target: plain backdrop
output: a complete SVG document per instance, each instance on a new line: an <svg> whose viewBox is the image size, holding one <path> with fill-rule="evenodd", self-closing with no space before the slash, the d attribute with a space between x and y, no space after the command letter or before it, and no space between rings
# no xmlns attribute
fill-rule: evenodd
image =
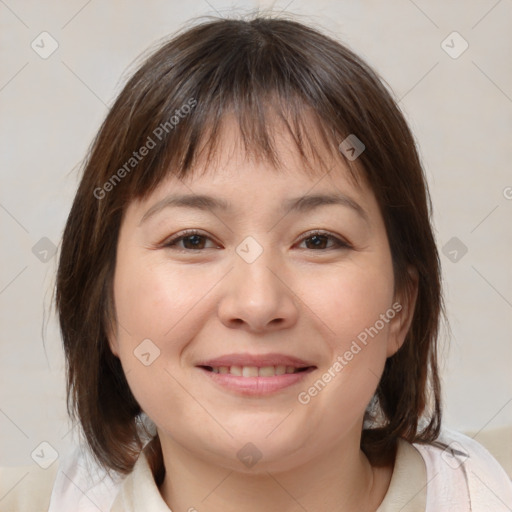
<svg viewBox="0 0 512 512"><path fill-rule="evenodd" d="M419 144L432 195L435 227L443 266L447 311L452 333L442 339L445 425L461 430L483 431L512 423L512 249L512 145L512 0L445 1L407 0L378 1L330 0L269 2L209 0L169 1L45 1L1 0L0 7L0 151L1 164L0 219L2 247L0 273L0 465L31 465L31 452L46 441L60 454L74 441L65 406L65 367L58 326L51 304L60 238L78 181L80 164L110 105L128 76L134 59L161 38L172 34L191 18L204 15L229 16L273 6L275 13L283 10L341 40L369 62L385 79L406 115Z"/></svg>

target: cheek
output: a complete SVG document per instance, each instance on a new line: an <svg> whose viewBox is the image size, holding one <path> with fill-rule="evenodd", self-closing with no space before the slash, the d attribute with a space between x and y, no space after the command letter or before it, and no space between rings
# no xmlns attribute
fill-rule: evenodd
<svg viewBox="0 0 512 512"><path fill-rule="evenodd" d="M155 264L142 258L137 259L119 258L114 281L114 292L119 325L118 352L128 384L135 398L145 412L158 423L168 424L176 415L184 421L194 421L185 405L187 396L179 382L174 377L179 371L181 352L201 328L202 322L198 322L196 317L201 306L205 306L206 302L197 304L199 298L205 294L205 276L178 269L169 265Z"/></svg>
<svg viewBox="0 0 512 512"><path fill-rule="evenodd" d="M318 317L329 329L331 342L337 350L342 349L362 332L371 327L391 308L393 301L394 287L391 261L380 264L365 264L351 265L323 274L319 272L315 275L308 274L301 287L305 302ZM387 332L388 323L383 326L379 323L379 331Z"/></svg>
<svg viewBox="0 0 512 512"><path fill-rule="evenodd" d="M187 325L187 317L198 301L208 290L208 277L204 273L176 267L171 265L162 265L146 262L142 257L138 263L120 260L114 283L114 291L116 302L116 308L119 320L135 340L149 338L161 345L165 339L167 345L173 339L187 338L183 330Z"/></svg>
<svg viewBox="0 0 512 512"><path fill-rule="evenodd" d="M381 264L351 265L325 276L317 275L316 285L310 293L303 293L307 304L318 319L318 325L324 325L325 340L329 347L329 358L317 383L313 383L315 389L305 390L304 402L310 400L325 411L334 405L333 411L351 411L351 418L363 413L377 386L386 360L387 343L391 322L396 313L392 308L394 286L391 261L381 258ZM336 412L330 420L336 422ZM327 422L330 413L324 418ZM310 284L316 279L309 279Z"/></svg>

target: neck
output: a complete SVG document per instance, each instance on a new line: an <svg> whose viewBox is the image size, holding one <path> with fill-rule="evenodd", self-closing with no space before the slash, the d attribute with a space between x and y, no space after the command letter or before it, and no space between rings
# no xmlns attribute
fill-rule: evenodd
<svg viewBox="0 0 512 512"><path fill-rule="evenodd" d="M287 470L275 471L259 463L254 468L259 467L258 471L240 472L226 465L222 466L192 453L171 439L162 438L162 453L166 471L160 491L164 500L172 511L189 510L207 510L211 512L224 512L228 510L292 512L299 511L318 512L328 510L344 512L360 511L371 512L376 510L384 497L391 477L392 467L382 468L373 468L354 440L345 439L332 449Z"/></svg>

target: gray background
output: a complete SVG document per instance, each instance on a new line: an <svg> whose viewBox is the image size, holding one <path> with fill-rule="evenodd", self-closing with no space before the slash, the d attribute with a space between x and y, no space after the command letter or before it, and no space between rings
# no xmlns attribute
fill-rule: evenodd
<svg viewBox="0 0 512 512"><path fill-rule="evenodd" d="M511 136L512 126L512 0L443 1L395 0L385 2L333 0L260 2L211 0L169 1L0 1L0 127L1 161L0 220L2 243L0 274L0 465L24 465L33 463L30 454L44 441L61 454L75 439L65 409L64 361L58 328L51 304L57 257L52 252L58 245L79 177L79 165L109 106L129 75L133 60L157 40L176 31L190 18L201 15L230 15L273 6L276 12L283 10L338 37L375 67L393 90L417 138L432 192L436 233L442 254L447 310L452 330L449 345L443 341L443 375L446 425L455 429L479 431L512 424L511 332L512 324L511 214L512 210ZM59 48L47 56L54 38Z"/></svg>

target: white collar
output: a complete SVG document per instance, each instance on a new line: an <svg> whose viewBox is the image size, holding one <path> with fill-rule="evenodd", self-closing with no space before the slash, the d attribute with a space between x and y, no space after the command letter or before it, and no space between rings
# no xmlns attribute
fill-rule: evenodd
<svg viewBox="0 0 512 512"><path fill-rule="evenodd" d="M395 464L397 469L403 467L404 458L413 446L421 455L426 466L427 492L426 512L444 511L449 502L451 512L465 511L482 512L512 510L512 483L502 468L483 446L467 436L453 431L443 430L439 440L452 447L455 451L443 450L433 445L415 443L411 445L404 441L400 441ZM171 512L158 490L144 451L139 457L129 476L117 474L110 476L96 464L86 448L78 447L60 463L52 491L48 512L61 512L68 509L77 512L132 512L143 510L154 512ZM388 492L381 505L385 505L393 495L398 476L394 472ZM451 458L461 460L460 466L451 462Z"/></svg>

